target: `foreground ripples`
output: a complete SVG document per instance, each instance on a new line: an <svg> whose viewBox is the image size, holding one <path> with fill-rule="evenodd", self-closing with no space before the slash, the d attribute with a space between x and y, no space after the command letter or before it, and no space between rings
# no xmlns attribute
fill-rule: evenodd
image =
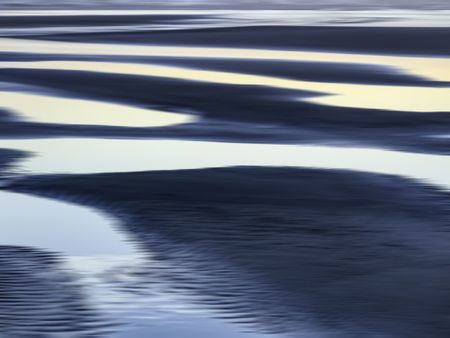
<svg viewBox="0 0 450 338"><path fill-rule="evenodd" d="M390 28L294 27L299 23L366 25L390 21L397 26L400 13L339 13L294 12L283 20L273 12L182 13L70 12L1 13L0 34L18 39L0 38L0 146L10 150L0 150L0 196L2 241L0 248L0 337L36 337L281 338L448 338L449 271L449 155L447 135L450 123L448 89L450 78L446 28ZM417 20L416 14L402 24L431 25L430 17L445 19L447 12L434 12ZM92 212L87 206L112 217L104 218Z"/></svg>
<svg viewBox="0 0 450 338"><path fill-rule="evenodd" d="M122 230L140 249L144 260L115 275L110 281L124 292L152 298L157 290L181 296L203 313L221 318L257 332L300 337L372 337L379 335L398 337L445 337L448 327L446 304L450 296L443 277L449 275L444 266L450 254L448 247L449 194L416 182L396 177L345 171L248 167L195 170L87 175L65 175L33 177L16 182L10 187L14 190L65 198L81 204L90 204L112 213L121 220Z"/></svg>
<svg viewBox="0 0 450 338"><path fill-rule="evenodd" d="M10 246L2 245L0 249L0 331L8 337L60 337L70 334L80 337L99 337L111 331L112 323L102 320L98 313L89 305L80 287L70 272L63 270L59 258L53 254L45 251L26 247Z"/></svg>

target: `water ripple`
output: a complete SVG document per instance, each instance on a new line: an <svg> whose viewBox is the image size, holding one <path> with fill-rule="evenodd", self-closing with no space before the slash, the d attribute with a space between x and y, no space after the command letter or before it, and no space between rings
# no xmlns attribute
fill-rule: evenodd
<svg viewBox="0 0 450 338"><path fill-rule="evenodd" d="M62 268L61 261L55 254L33 248L1 245L0 250L0 332L10 337L59 337L69 333L77 337L99 337L112 332L112 323L102 320L98 313L87 303L80 287L73 276Z"/></svg>

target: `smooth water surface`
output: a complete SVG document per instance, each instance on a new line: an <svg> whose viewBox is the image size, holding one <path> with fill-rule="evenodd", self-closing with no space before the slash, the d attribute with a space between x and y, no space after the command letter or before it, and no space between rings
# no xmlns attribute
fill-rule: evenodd
<svg viewBox="0 0 450 338"><path fill-rule="evenodd" d="M188 115L160 111L152 109L145 109L122 104L109 103L105 102L72 98L65 98L54 96L21 92L4 91L0 93L0 108L17 114L19 118L29 121L44 123L88 125L123 126L132 127L149 127L164 126L190 122L194 119Z"/></svg>
<svg viewBox="0 0 450 338"><path fill-rule="evenodd" d="M173 140L139 140L75 139L58 139L16 140L13 141L0 140L0 147L13 148L33 152L35 155L25 160L18 170L33 173L89 173L187 169L230 166L291 166L321 168L348 169L410 177L436 184L446 189L450 189L450 178L447 173L447 168L450 168L450 156L445 156L365 148L255 144ZM64 155L70 153L70 158Z"/></svg>

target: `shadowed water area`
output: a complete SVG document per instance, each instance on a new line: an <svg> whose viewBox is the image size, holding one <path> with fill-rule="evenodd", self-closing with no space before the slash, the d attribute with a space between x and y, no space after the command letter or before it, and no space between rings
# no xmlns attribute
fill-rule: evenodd
<svg viewBox="0 0 450 338"><path fill-rule="evenodd" d="M448 10L368 10L294 10L290 11L184 10L53 10L31 11L12 9L6 3L0 17L0 338L56 337L169 338L446 338L450 335L448 273L449 258L450 76Z"/></svg>

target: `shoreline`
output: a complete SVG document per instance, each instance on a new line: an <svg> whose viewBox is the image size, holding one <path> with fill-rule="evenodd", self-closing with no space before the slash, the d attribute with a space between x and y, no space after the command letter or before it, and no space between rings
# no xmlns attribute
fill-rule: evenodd
<svg viewBox="0 0 450 338"><path fill-rule="evenodd" d="M167 260L188 271L178 287L190 288L202 295L211 295L211 302L221 304L221 295L216 295L217 287L228 292L228 301L239 303L253 315L251 321L264 324L264 318L283 314L280 329L290 332L295 329L287 318L307 311L316 323L327 326L319 318L334 317L334 333L350 317L361 338L376 321L379 330L390 333L390 323L395 324L398 337L422 337L424 332L433 337L443 337L438 330L447 330L437 313L445 314L444 305L449 296L440 270L436 268L450 253L445 247L447 234L445 230L450 211L447 207L450 195L421 184L391 176L328 170L240 167L234 168L85 175L52 175L29 177L13 183L8 189L71 200L76 203L93 205L118 216L124 230L132 236L142 250L147 250L163 261ZM250 291L253 282L230 278L226 286L216 282L220 272L207 268L208 275L189 280L189 270L207 263L208 257L221 257L230 273L238 270L240 277L248 273L264 276L265 298L271 306L262 311ZM195 260L183 250L184 245L201 254ZM430 317L440 325L417 324L419 319ZM372 310L379 306L390 309L381 316ZM248 298L234 289L243 282ZM411 293L412 290L428 290L427 294ZM372 294L366 294L366 287L372 288ZM347 318L341 323L337 314ZM146 285L144 273L141 287ZM409 287L402 289L407 279ZM197 301L203 305L202 296ZM355 297L361 301L353 303ZM431 306L435 311L427 312ZM286 305L291 312L285 312Z"/></svg>

